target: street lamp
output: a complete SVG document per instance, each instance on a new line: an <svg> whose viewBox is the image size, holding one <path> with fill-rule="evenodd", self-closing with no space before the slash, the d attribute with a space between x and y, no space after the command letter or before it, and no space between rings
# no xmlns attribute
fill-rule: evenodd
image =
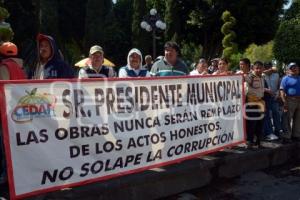
<svg viewBox="0 0 300 200"><path fill-rule="evenodd" d="M140 25L141 27L142 28L149 32L153 31L152 32L152 37L153 55L153 59L157 58L156 57L156 31L161 30L165 30L166 28L166 24L162 21L155 8L153 8L150 10L150 14L145 16L143 20Z"/></svg>

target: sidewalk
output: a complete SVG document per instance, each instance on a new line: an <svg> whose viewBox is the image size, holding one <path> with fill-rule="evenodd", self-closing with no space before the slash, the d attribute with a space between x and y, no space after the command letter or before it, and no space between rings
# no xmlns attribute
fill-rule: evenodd
<svg viewBox="0 0 300 200"><path fill-rule="evenodd" d="M127 175L104 182L100 182L55 192L44 194L36 197L28 198L34 200L59 200L70 199L75 200L79 199L90 200L141 200L161 198L197 188L207 185L213 181L220 179L232 178L243 174L247 172L265 169L288 163L289 161L300 160L300 143L294 143L285 145L267 142L263 142L263 148L257 149L247 149L243 147L236 147L211 154L207 156L197 158L169 166L145 171L137 174Z"/></svg>

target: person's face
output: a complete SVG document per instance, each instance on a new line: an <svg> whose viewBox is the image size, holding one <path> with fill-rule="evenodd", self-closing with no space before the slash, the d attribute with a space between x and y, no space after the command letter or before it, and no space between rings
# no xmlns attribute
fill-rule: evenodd
<svg viewBox="0 0 300 200"><path fill-rule="evenodd" d="M258 65L254 65L253 67L253 71L255 75L260 76L261 76L264 68L262 67L264 66Z"/></svg>
<svg viewBox="0 0 300 200"><path fill-rule="evenodd" d="M103 54L101 52L97 52L95 53L91 55L90 54L91 63L92 67L96 67L97 68L101 66L102 66L104 59Z"/></svg>
<svg viewBox="0 0 300 200"><path fill-rule="evenodd" d="M172 64L176 63L178 53L177 52L175 49L168 47L169 48L165 48L165 57L168 62Z"/></svg>
<svg viewBox="0 0 300 200"><path fill-rule="evenodd" d="M243 61L240 61L239 64L240 70L244 71L248 71L250 67Z"/></svg>
<svg viewBox="0 0 300 200"><path fill-rule="evenodd" d="M42 40L39 45L39 51L41 60L47 60L51 57L52 53L52 48L49 42L50 41L44 40Z"/></svg>
<svg viewBox="0 0 300 200"><path fill-rule="evenodd" d="M205 62L199 62L197 66L198 71L201 73L207 70L207 63Z"/></svg>
<svg viewBox="0 0 300 200"><path fill-rule="evenodd" d="M145 60L146 65L147 64L151 64L152 62L152 58L151 57L147 57Z"/></svg>
<svg viewBox="0 0 300 200"><path fill-rule="evenodd" d="M141 60L140 56L136 53L132 53L129 57L129 62L130 66L134 69L139 69L140 67Z"/></svg>
<svg viewBox="0 0 300 200"><path fill-rule="evenodd" d="M228 69L228 65L225 61L221 60L218 62L218 68L221 72L229 70Z"/></svg>
<svg viewBox="0 0 300 200"><path fill-rule="evenodd" d="M295 66L291 67L288 71L290 75L296 75L294 76L299 75L299 67Z"/></svg>

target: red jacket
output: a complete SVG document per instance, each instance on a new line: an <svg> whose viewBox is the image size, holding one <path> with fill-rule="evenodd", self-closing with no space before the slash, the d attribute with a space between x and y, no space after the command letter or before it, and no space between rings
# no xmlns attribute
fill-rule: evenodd
<svg viewBox="0 0 300 200"><path fill-rule="evenodd" d="M9 71L10 80L13 80L26 79L26 76L24 72L21 68L21 67L17 62L10 58L6 59L3 59L0 64L0 67L3 67L3 65L7 67L8 73Z"/></svg>

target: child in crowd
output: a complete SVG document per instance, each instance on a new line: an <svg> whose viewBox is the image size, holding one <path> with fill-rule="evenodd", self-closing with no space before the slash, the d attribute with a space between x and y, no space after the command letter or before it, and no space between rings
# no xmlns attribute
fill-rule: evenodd
<svg viewBox="0 0 300 200"><path fill-rule="evenodd" d="M264 80L262 76L263 68L263 63L259 61L256 61L253 66L253 70L249 73L248 78L244 79L246 80L246 117L247 140L250 147L256 146L260 147L260 142L262 138L263 132L262 134L263 126L263 121L265 109L265 103L262 99L264 95ZM254 141L254 134L256 137L256 141Z"/></svg>

